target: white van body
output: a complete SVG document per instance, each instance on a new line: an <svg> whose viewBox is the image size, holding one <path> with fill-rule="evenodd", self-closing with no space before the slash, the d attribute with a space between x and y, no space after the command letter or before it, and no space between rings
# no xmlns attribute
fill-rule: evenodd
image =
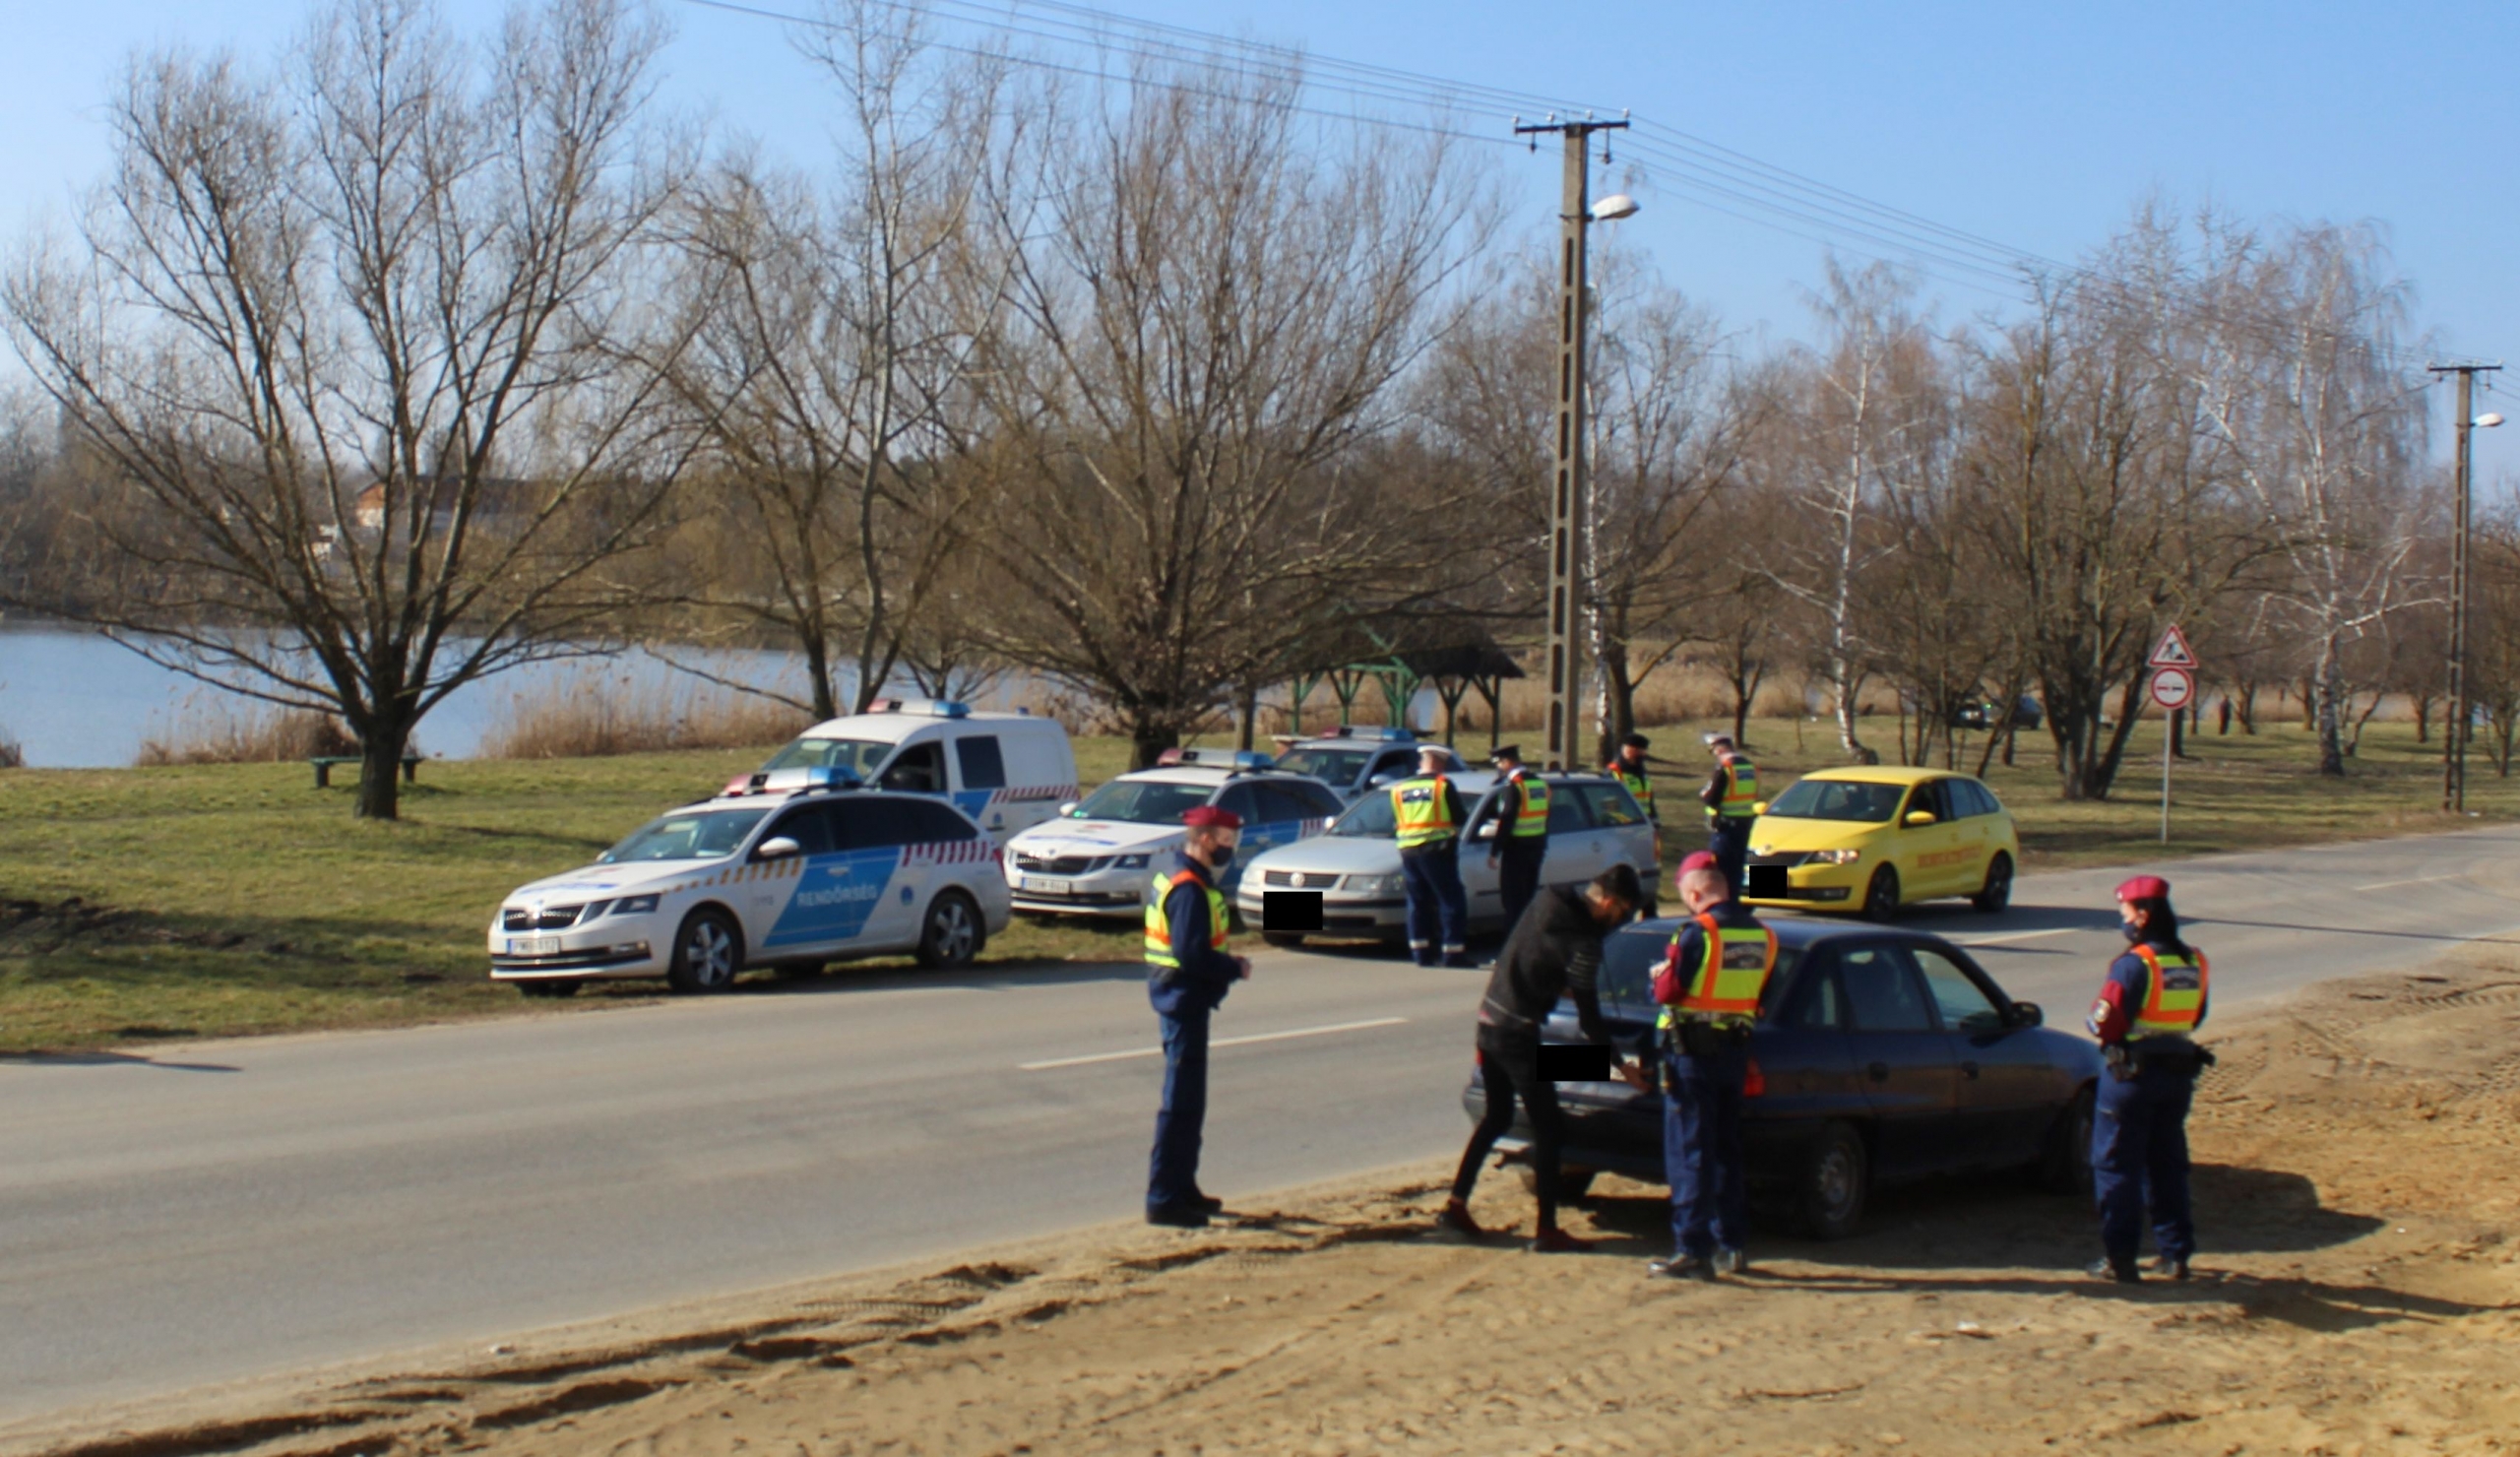
<svg viewBox="0 0 2520 1457"><path fill-rule="evenodd" d="M872 712L839 718L814 726L785 747L746 782L753 791L777 792L803 787L809 770L838 767L884 791L933 793L949 799L981 826L1001 847L1010 836L1054 817L1060 804L1079 797L1073 749L1064 728L1055 721L1027 714L974 713L960 703L879 699Z"/></svg>

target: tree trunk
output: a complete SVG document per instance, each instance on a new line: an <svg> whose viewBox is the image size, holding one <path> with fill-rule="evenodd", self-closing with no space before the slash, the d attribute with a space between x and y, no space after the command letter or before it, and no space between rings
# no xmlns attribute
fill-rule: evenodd
<svg viewBox="0 0 2520 1457"><path fill-rule="evenodd" d="M1858 733L1858 709L1859 677L1846 659L1840 658L1832 662L1830 679L1834 697L1834 713L1842 746L1853 763L1870 765L1879 763L1879 755L1861 742Z"/></svg>
<svg viewBox="0 0 2520 1457"><path fill-rule="evenodd" d="M2236 685L2237 690L2236 714L2244 736L2256 736L2254 721L2255 701L2259 686L2254 680L2243 680Z"/></svg>
<svg viewBox="0 0 2520 1457"><path fill-rule="evenodd" d="M1623 651L1614 648L1596 657L1603 683L1603 729L1594 762L1606 763L1615 756L1617 745L1630 733L1635 731L1634 696L1636 691Z"/></svg>
<svg viewBox="0 0 2520 1457"><path fill-rule="evenodd" d="M1241 721L1239 736L1239 748L1244 751L1252 751L1255 745L1258 705L1258 688L1254 685L1247 685L1241 696Z"/></svg>
<svg viewBox="0 0 2520 1457"><path fill-rule="evenodd" d="M358 818L389 821L398 819L401 765L414 723L408 715L377 716L352 727L360 733L361 765L356 810Z"/></svg>
<svg viewBox="0 0 2520 1457"><path fill-rule="evenodd" d="M2417 743L2422 744L2429 743L2429 724L2434 697L2428 693L2410 695L2414 714Z"/></svg>
<svg viewBox="0 0 2520 1457"><path fill-rule="evenodd" d="M1133 771L1154 768L1164 750L1179 746L1180 730L1174 716L1167 711L1142 707L1132 712L1131 725L1132 755L1129 768Z"/></svg>
<svg viewBox="0 0 2520 1457"><path fill-rule="evenodd" d="M804 656L813 703L813 714L817 723L841 717L835 683L832 678L830 644L817 629L799 632L799 643Z"/></svg>
<svg viewBox="0 0 2520 1457"><path fill-rule="evenodd" d="M2333 632L2321 640L2318 667L2309 685L2308 701L2318 739L2318 774L2327 777L2343 777L2345 770L2342 642Z"/></svg>

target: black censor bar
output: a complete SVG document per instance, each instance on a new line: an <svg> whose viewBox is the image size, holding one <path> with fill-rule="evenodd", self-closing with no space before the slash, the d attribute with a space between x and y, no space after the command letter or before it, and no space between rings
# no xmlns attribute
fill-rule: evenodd
<svg viewBox="0 0 2520 1457"><path fill-rule="evenodd" d="M1756 899L1786 899L1789 894L1789 879L1787 866L1775 864L1746 866L1746 890L1749 897Z"/></svg>
<svg viewBox="0 0 2520 1457"><path fill-rule="evenodd" d="M1263 895L1262 928L1266 932L1319 932L1323 927L1323 894L1318 891L1292 891L1268 890Z"/></svg>
<svg viewBox="0 0 2520 1457"><path fill-rule="evenodd" d="M1549 1082L1606 1082L1611 1079L1611 1050L1607 1045L1544 1044L1539 1047L1538 1074L1542 1080Z"/></svg>

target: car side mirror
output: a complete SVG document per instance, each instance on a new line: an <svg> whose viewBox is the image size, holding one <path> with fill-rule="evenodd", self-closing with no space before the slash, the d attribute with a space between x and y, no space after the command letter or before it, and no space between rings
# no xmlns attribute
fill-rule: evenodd
<svg viewBox="0 0 2520 1457"><path fill-rule="evenodd" d="M1765 815L1769 810L1769 801L1759 800L1753 803L1753 811L1755 815Z"/></svg>
<svg viewBox="0 0 2520 1457"><path fill-rule="evenodd" d="M1060 802L1057 812L1060 817L1076 817L1079 807L1079 800L1069 800Z"/></svg>
<svg viewBox="0 0 2520 1457"><path fill-rule="evenodd" d="M760 844L752 856L757 860L770 860L791 857L801 853L802 846L795 839L785 836L776 836Z"/></svg>
<svg viewBox="0 0 2520 1457"><path fill-rule="evenodd" d="M2015 1002L2013 1006L2013 1021L2016 1026L2034 1028L2044 1026L2044 1012L2039 1004L2027 1002Z"/></svg>
<svg viewBox="0 0 2520 1457"><path fill-rule="evenodd" d="M1904 818L1904 825L1914 828L1929 826L1936 823L1936 817L1932 812L1925 810L1912 810Z"/></svg>

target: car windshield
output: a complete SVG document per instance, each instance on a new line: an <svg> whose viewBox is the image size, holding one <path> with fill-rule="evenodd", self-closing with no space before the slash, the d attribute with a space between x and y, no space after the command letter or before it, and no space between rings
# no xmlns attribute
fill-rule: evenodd
<svg viewBox="0 0 2520 1457"><path fill-rule="evenodd" d="M852 772L860 779L870 783L875 780L878 768L897 746L894 742L845 738L808 736L795 739L782 749L765 765L765 772L792 769L839 768Z"/></svg>
<svg viewBox="0 0 2520 1457"><path fill-rule="evenodd" d="M1176 824L1183 813L1210 800L1211 787L1192 784L1120 780L1105 785L1082 801L1073 812L1075 818L1111 820L1147 824Z"/></svg>
<svg viewBox="0 0 2520 1457"><path fill-rule="evenodd" d="M1279 757L1275 766L1285 772L1311 777L1335 786L1351 785L1370 760L1371 754L1363 751L1303 748L1292 750Z"/></svg>
<svg viewBox="0 0 2520 1457"><path fill-rule="evenodd" d="M1851 822L1885 823L1891 819L1906 790L1900 785L1804 778L1784 792L1765 811L1773 817Z"/></svg>
<svg viewBox="0 0 2520 1457"><path fill-rule="evenodd" d="M1334 822L1327 832L1333 836L1375 839L1388 839L1396 834L1395 810L1389 793L1371 793L1355 802Z"/></svg>
<svg viewBox="0 0 2520 1457"><path fill-rule="evenodd" d="M599 863L715 858L732 855L770 810L766 807L680 811L657 819L623 840L600 857Z"/></svg>

